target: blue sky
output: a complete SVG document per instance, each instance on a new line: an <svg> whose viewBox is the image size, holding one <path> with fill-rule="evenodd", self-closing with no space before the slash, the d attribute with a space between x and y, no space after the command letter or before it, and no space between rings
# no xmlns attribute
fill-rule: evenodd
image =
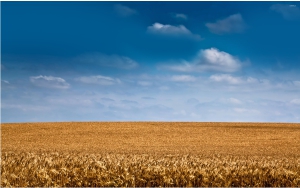
<svg viewBox="0 0 300 188"><path fill-rule="evenodd" d="M300 2L295 2L1 2L1 122L69 121L240 121L263 122L300 122Z"/></svg>

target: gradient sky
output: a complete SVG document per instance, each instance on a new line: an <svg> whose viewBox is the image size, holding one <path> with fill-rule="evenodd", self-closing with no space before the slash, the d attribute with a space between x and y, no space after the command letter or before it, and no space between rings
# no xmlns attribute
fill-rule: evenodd
<svg viewBox="0 0 300 188"><path fill-rule="evenodd" d="M300 2L295 2L1 2L1 122L72 121L240 121L263 122L300 122Z"/></svg>

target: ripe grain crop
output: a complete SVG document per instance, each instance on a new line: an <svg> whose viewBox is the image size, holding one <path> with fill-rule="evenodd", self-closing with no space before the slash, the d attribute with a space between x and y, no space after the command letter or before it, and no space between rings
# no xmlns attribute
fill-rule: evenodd
<svg viewBox="0 0 300 188"><path fill-rule="evenodd" d="M74 187L78 186L91 187L116 187L145 187L170 186L174 187L191 186L204 187L208 186L216 187L239 186L276 187L274 186L293 187L300 186L300 159L290 159L284 158L280 159L264 158L252 158L221 156L216 155L209 158L203 158L198 156L184 155L136 155L114 154L98 155L46 153L35 154L33 153L2 153L1 176L1 186L17 186L26 187L45 186Z"/></svg>
<svg viewBox="0 0 300 188"><path fill-rule="evenodd" d="M245 186L258 187L269 186L300 187L300 124L270 123L207 123L169 122L65 122L63 123L35 123L1 124L1 186L11 186L30 187L34 186L85 187L92 186L101 187L120 186L141 187L170 186L174 187L189 186L220 186L224 187L231 186Z"/></svg>
<svg viewBox="0 0 300 188"><path fill-rule="evenodd" d="M57 123L17 123L1 124L2 148L2 152L11 151L37 152L41 151L76 152L92 153L104 152L138 154L155 154L159 153L166 154L210 154L238 155L279 156L300 156L300 124L274 123L214 123L206 122L202 123L192 122L59 122Z"/></svg>

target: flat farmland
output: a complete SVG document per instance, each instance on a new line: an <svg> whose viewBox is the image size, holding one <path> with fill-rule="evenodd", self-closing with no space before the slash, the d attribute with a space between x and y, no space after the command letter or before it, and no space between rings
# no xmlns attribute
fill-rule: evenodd
<svg viewBox="0 0 300 188"><path fill-rule="evenodd" d="M300 124L274 123L206 123L174 122L64 122L62 123L9 123L1 124L1 187L111 187L184 187L188 186L199 187L300 187Z"/></svg>
<svg viewBox="0 0 300 188"><path fill-rule="evenodd" d="M62 122L58 123L9 123L1 125L1 129L2 152L17 151L33 152L44 151L72 152L95 153L108 153L151 154L155 153L168 154L199 154L203 155L220 154L228 155L285 156L300 156L300 124L274 123L211 123L207 122L203 123L191 122Z"/></svg>

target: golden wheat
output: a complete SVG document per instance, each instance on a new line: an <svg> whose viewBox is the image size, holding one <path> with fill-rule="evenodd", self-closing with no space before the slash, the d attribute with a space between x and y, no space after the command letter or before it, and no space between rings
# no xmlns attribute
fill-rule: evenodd
<svg viewBox="0 0 300 188"><path fill-rule="evenodd" d="M300 124L284 123L216 123L205 122L201 123L195 122L58 122L56 123L9 123L1 124L2 148L2 152L8 152L13 151L18 152L22 151L27 152L38 152L42 150L49 152L53 151L64 152L81 152L90 153L107 152L118 153L122 152L139 154L153 154L157 153L168 154L204 154L245 155L277 156L296 155L300 156Z"/></svg>
<svg viewBox="0 0 300 188"><path fill-rule="evenodd" d="M269 186L300 187L300 124L234 123L218 123L146 122L67 122L63 123L35 123L1 124L1 187L30 187L40 186L53 187L110 187L114 186L127 187L154 187L158 186L169 187L195 186L200 187L214 187L243 186L260 187Z"/></svg>
<svg viewBox="0 0 300 188"><path fill-rule="evenodd" d="M64 153L3 153L1 157L1 186L9 186L32 187L36 186L83 187L103 187L119 186L124 187L145 187L170 186L174 187L189 186L195 186L199 187L210 186L216 187L239 186L263 187L265 186L278 187L276 186L293 187L300 186L300 158L279 158L281 159L270 158L221 156L215 155L210 158L188 155L136 155L114 154L100 154L94 155Z"/></svg>

